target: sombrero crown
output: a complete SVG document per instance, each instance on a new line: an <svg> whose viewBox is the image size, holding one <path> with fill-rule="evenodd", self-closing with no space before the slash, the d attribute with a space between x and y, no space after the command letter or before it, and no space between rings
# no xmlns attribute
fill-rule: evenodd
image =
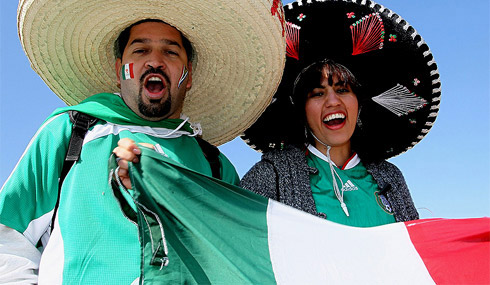
<svg viewBox="0 0 490 285"><path fill-rule="evenodd" d="M113 44L120 32L132 24L144 19L159 19L175 27L191 41L194 50L193 69L193 86L186 96L183 112L194 122L200 122L203 128L203 137L212 143L218 145L233 139L257 119L269 102L278 85L284 65L284 55L285 45L283 25L283 11L279 0L233 1L220 1L216 0L200 1L128 0L20 0L18 10L18 28L21 42L33 68L54 92L69 105L76 104L91 95L102 92L118 92L114 70Z"/></svg>
<svg viewBox="0 0 490 285"><path fill-rule="evenodd" d="M298 143L297 136L304 136L304 125L298 125L298 119L290 115L294 110L290 100L294 82L300 71L312 63L328 58L346 66L354 74L361 85L360 94L356 94L362 108L360 116L361 128L356 129L355 134L358 141L355 151L373 159L385 159L401 153L413 147L429 132L436 118L439 108L441 88L437 66L430 50L425 42L412 26L398 15L383 6L368 0L357 1L309 0L299 1L285 5L287 41L287 56L286 65L282 80L273 102L255 124L242 136L253 148L264 151L280 147L281 143Z"/></svg>

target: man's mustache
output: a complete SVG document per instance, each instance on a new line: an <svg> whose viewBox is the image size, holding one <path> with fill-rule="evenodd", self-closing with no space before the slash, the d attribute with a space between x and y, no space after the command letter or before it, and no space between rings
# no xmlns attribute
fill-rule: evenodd
<svg viewBox="0 0 490 285"><path fill-rule="evenodd" d="M170 85L170 81L168 76L162 69L158 69L153 67L150 67L148 70L143 73L140 79L140 83L142 84L144 83L144 79L147 75L152 74L158 74L162 76L166 81L167 85Z"/></svg>

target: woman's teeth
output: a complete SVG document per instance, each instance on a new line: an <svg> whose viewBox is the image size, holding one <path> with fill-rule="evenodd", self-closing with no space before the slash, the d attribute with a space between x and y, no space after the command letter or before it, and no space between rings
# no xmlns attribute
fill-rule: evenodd
<svg viewBox="0 0 490 285"><path fill-rule="evenodd" d="M323 120L324 123L328 123L330 121L338 119L345 119L345 115L341 113L336 113L334 114L333 114L326 116Z"/></svg>

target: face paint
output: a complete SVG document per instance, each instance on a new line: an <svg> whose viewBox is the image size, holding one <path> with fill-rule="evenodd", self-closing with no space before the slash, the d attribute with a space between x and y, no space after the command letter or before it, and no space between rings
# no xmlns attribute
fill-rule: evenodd
<svg viewBox="0 0 490 285"><path fill-rule="evenodd" d="M128 63L124 65L123 64L122 71L122 79L124 80L133 79L134 77L133 67L133 63Z"/></svg>
<svg viewBox="0 0 490 285"><path fill-rule="evenodd" d="M181 76L178 83L178 87L179 89L181 85L187 76L188 74L188 70L185 64L183 67L183 68Z"/></svg>

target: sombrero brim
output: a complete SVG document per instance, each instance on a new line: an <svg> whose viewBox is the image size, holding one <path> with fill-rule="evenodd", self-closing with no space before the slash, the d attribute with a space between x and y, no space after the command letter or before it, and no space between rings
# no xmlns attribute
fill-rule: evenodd
<svg viewBox="0 0 490 285"><path fill-rule="evenodd" d="M69 105L76 104L91 95L102 92L118 92L114 67L113 44L120 32L130 25L142 19L161 19L181 31L191 42L195 53L193 63L193 86L186 96L183 113L190 117L191 121L202 125L204 138L215 145L219 145L232 139L241 133L255 121L269 103L279 83L284 65L285 40L283 36L283 8L274 1L267 0L249 1L216 1L108 0L65 0L61 1L39 0L21 0L18 9L18 28L21 42L33 68L56 94Z"/></svg>
<svg viewBox="0 0 490 285"><path fill-rule="evenodd" d="M415 29L399 16L390 10L371 1L299 1L284 6L288 30L298 39L296 46L288 40L289 53L281 85L275 95L275 100L254 125L246 131L242 138L255 149L263 151L280 147L282 142L294 143L296 137L304 135L304 126L298 124L298 119L290 115L294 109L289 100L293 87L294 80L302 69L314 62L328 58L342 64L351 70L362 86L357 96L362 107L360 115L361 127L356 129L355 133L358 143L355 150L373 159L386 159L406 151L418 143L430 130L437 116L439 108L441 88L438 69L429 47Z"/></svg>

